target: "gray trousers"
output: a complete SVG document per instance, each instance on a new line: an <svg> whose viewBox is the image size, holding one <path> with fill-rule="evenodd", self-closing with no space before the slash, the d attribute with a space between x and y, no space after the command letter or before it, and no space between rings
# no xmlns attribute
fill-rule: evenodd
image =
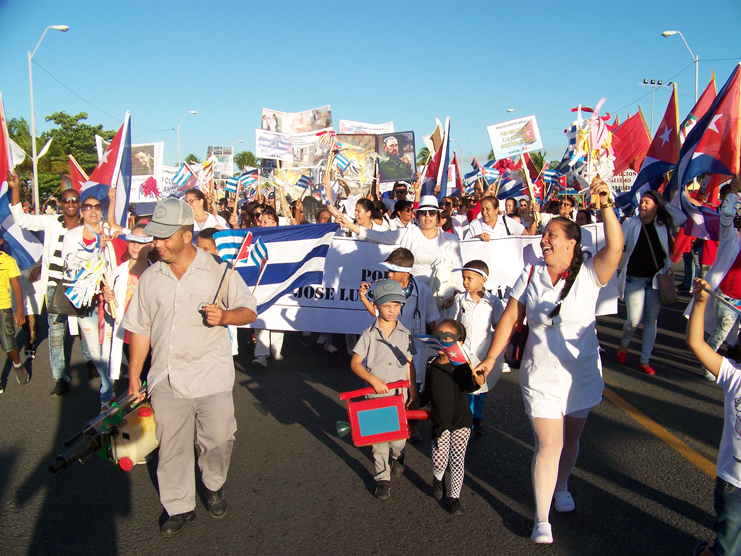
<svg viewBox="0 0 741 556"><path fill-rule="evenodd" d="M169 380L165 379L157 385L151 393L159 450L157 473L161 503L170 516L191 511L195 508L196 492L194 470L194 438L201 451L198 462L205 488L214 491L219 490L226 480L234 441L234 434L237 429L232 395L231 391L194 399L174 397Z"/></svg>
<svg viewBox="0 0 741 556"><path fill-rule="evenodd" d="M406 442L406 438L402 440L373 444L372 449L376 473L374 478L376 482L383 481L390 481L391 477L391 468L389 458L389 454L393 460L399 459L403 456Z"/></svg>

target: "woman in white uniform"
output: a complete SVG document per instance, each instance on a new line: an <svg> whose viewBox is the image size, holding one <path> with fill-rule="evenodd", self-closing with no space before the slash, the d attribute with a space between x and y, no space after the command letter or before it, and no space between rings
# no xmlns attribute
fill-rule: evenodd
<svg viewBox="0 0 741 556"><path fill-rule="evenodd" d="M537 543L549 543L553 541L549 517L550 505L555 496L555 509L560 512L574 511L575 504L568 490L568 481L578 455L580 438L590 409L599 403L604 386L596 330L596 304L599 291L614 275L621 256L623 243L621 227L613 210L614 202L605 203L609 194L608 185L596 178L591 187L592 200L602 195L605 239L605 245L594 257L581 253L581 229L571 220L561 217L553 218L545 228L540 244L544 261L532 267L526 267L510 294L510 299L496 330L486 357L475 369L489 375L496 359L505 348L518 324L525 316L530 327L520 373L520 383L526 410L534 432L535 440L532 473L535 502L535 523L531 540Z"/></svg>
<svg viewBox="0 0 741 556"><path fill-rule="evenodd" d="M207 213L206 208L207 203L205 195L202 191L195 189L190 189L185 196L185 200L192 208L194 215L194 227L195 231L200 231L209 228L216 228L217 230L228 229L229 226L225 219L218 215Z"/></svg>

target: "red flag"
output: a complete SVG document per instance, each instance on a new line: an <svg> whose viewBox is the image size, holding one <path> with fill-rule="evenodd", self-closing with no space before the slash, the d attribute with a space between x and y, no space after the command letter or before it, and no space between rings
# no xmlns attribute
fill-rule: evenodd
<svg viewBox="0 0 741 556"><path fill-rule="evenodd" d="M658 160L674 164L678 161L679 153L679 127L678 104L676 83L674 83L672 95L661 123L658 127L655 135L646 156Z"/></svg>
<svg viewBox="0 0 741 556"><path fill-rule="evenodd" d="M0 92L0 195L5 194L8 190L7 175L9 171L13 169L11 165L10 141L7 128L6 121L2 99L2 95Z"/></svg>
<svg viewBox="0 0 741 556"><path fill-rule="evenodd" d="M455 169L455 186L458 191L463 192L463 184L461 174L460 172L456 153L454 153L452 164Z"/></svg>
<svg viewBox="0 0 741 556"><path fill-rule="evenodd" d="M528 171L531 180L536 180L540 174L534 165L528 153L526 152L521 154L520 158L515 166L515 170L521 169L524 163Z"/></svg>
<svg viewBox="0 0 741 556"><path fill-rule="evenodd" d="M698 120L702 118L711 106L717 94L714 72L709 83L691 111L682 123L679 131L682 144L685 139Z"/></svg>
<svg viewBox="0 0 741 556"><path fill-rule="evenodd" d="M243 241L239 251L233 262L235 264L240 261L245 261L249 259L252 236L251 232L248 232L245 237Z"/></svg>
<svg viewBox="0 0 741 556"><path fill-rule="evenodd" d="M120 128L107 148L97 166L90 176L89 181L100 184L111 186L115 185L114 173L120 144L122 140L125 124Z"/></svg>
<svg viewBox="0 0 741 556"><path fill-rule="evenodd" d="M615 159L614 164L615 168L613 173L618 174L630 168L638 171L643 160L651 144L651 138L641 111L629 118L614 131L612 141Z"/></svg>
<svg viewBox="0 0 741 556"><path fill-rule="evenodd" d="M90 181L88 177L82 168L81 168L72 154L70 154L69 157L70 173L70 177L72 184L73 189L79 193L81 193L82 185L88 181Z"/></svg>

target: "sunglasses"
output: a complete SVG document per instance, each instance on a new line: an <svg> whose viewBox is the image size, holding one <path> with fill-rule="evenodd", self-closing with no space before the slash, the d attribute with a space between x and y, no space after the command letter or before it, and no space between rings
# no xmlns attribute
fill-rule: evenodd
<svg viewBox="0 0 741 556"><path fill-rule="evenodd" d="M408 207L400 210L402 211L400 212L411 212L413 210L412 207Z"/></svg>
<svg viewBox="0 0 741 556"><path fill-rule="evenodd" d="M418 210L417 213L418 216L433 216L437 215L438 211L434 210Z"/></svg>
<svg viewBox="0 0 741 556"><path fill-rule="evenodd" d="M82 211L101 210L102 212L102 205L100 204L92 204L86 203L82 205Z"/></svg>
<svg viewBox="0 0 741 556"><path fill-rule="evenodd" d="M443 206L448 206L448 207L452 206L452 203L450 202L445 202L441 203L442 205Z"/></svg>
<svg viewBox="0 0 741 556"><path fill-rule="evenodd" d="M73 198L69 197L67 198L61 199L61 202L64 203L77 203L81 200L78 198Z"/></svg>

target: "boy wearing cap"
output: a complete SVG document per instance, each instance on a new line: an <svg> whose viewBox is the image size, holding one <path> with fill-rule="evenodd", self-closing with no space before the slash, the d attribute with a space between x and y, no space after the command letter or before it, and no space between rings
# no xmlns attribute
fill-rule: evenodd
<svg viewBox="0 0 741 556"><path fill-rule="evenodd" d="M468 262L461 268L454 270L462 272L465 291L457 294L454 299L452 311L452 318L460 323L466 331L466 339L463 345L464 350L469 356L474 367L485 358L492 338L492 331L505 311L505 304L500 298L485 289L489 271L488 265L483 260L473 260ZM476 435L483 435L482 416L486 393L497 383L503 368L503 354L495 362L494 371L487 376L486 383L474 393L468 394L473 420L473 430Z"/></svg>
<svg viewBox="0 0 741 556"><path fill-rule="evenodd" d="M407 301L399 282L386 279L377 281L374 285L374 305L378 312L378 317L372 326L365 330L356 344L351 361L351 370L373 387L376 393L370 397L379 397L393 395L398 392L390 392L387 383L403 380L409 380L410 384L407 406L416 399L416 392L412 359L416 352L411 334L398 320L401 307ZM389 498L391 474L400 477L404 470L404 457L405 439L371 445L375 465L376 497L381 501Z"/></svg>
<svg viewBox="0 0 741 556"><path fill-rule="evenodd" d="M194 441L199 447L198 464L206 491L205 502L209 513L216 518L222 518L228 511L223 489L230 463L236 425L232 392L235 375L228 325L242 326L256 319L256 301L240 276L235 273L224 287L222 280L228 266L192 244L194 217L189 204L174 198L169 198L157 203L151 222L144 227L144 234L153 236L153 244L161 259L142 273L122 323L123 328L131 332L129 378L129 392L137 402L142 400L140 375L148 352L152 347L152 364L146 381L153 408L159 449L157 473L160 499L169 517L161 526L161 534L171 536L180 532L186 524L195 518ZM224 293L218 306L214 302L223 286Z"/></svg>

